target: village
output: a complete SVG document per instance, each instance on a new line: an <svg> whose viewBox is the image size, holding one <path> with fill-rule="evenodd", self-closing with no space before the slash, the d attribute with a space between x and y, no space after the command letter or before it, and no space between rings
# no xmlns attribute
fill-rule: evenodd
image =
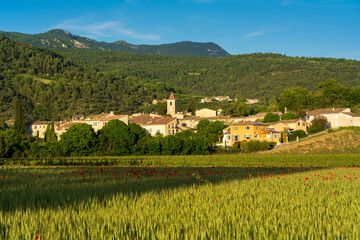
<svg viewBox="0 0 360 240"><path fill-rule="evenodd" d="M157 134L164 136L172 135L187 130L195 130L197 125L201 120L206 119L211 122L218 121L222 121L226 127L223 131L223 135L219 139L218 146L231 146L238 142L255 139L281 144L281 142L287 142L287 139L281 139L285 133L291 133L298 130L303 130L306 134L312 120L320 116L326 117L328 123L328 127L335 129L341 127L359 126L360 120L360 116L351 112L350 108L335 108L317 109L307 112L304 119L296 119L282 120L275 122L261 123L268 112L261 112L252 116L240 117L221 116L219 111L205 108L197 110L194 115L186 112L177 112L178 101L172 92L167 101L167 115L172 117L166 117L153 113L149 114L139 113L130 115L115 115L114 112L86 116L79 114L75 115L70 119L54 122L54 126L56 134L59 140L62 133L66 132L71 126L81 123L85 123L91 125L96 132L102 128L108 121L116 119L121 121L126 124L135 123L145 129L146 133L154 136ZM26 131L29 136L44 138L47 127L53 123L50 121L36 121L27 124ZM257 99L248 99L247 104L257 103ZM221 101L230 97L218 97ZM273 114L282 115L282 112L273 112ZM201 101L208 101L212 99L202 99Z"/></svg>

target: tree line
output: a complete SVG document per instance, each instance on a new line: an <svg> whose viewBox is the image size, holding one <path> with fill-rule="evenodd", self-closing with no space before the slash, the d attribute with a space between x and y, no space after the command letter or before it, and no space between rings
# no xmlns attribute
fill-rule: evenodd
<svg viewBox="0 0 360 240"><path fill-rule="evenodd" d="M11 130L2 124L0 127L0 158L34 158L64 156L110 156L133 155L169 155L210 154L213 150L212 146L217 140L225 126L222 122L216 121L211 123L207 120L200 121L196 131L186 130L175 135L163 136L160 134L153 136L146 134L145 129L134 123L127 125L121 121L117 120L111 120L101 129L96 133L90 125L83 123L74 125L61 135L59 142L56 136L54 128L54 124L49 125L46 130L44 140L38 137L27 136L25 132L25 124L23 115L21 113L21 104L17 100L16 111L16 117L14 125Z"/></svg>

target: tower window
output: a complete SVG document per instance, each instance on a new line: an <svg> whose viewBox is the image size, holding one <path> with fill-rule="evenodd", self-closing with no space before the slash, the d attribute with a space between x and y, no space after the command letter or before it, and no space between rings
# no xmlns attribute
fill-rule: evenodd
<svg viewBox="0 0 360 240"><path fill-rule="evenodd" d="M170 102L170 106L172 106L172 102Z"/></svg>

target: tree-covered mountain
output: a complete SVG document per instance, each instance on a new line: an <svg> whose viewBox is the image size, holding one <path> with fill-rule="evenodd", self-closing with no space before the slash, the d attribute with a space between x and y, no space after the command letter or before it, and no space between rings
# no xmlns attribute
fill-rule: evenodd
<svg viewBox="0 0 360 240"><path fill-rule="evenodd" d="M221 58L189 57L160 56L137 54L108 52L92 50L76 49L57 49L59 53L74 59L78 59L103 71L111 72L115 75L122 74L133 77L143 82L162 82L174 87L182 88L186 93L196 94L202 96L227 95L234 97L239 94L247 98L260 98L266 101L279 96L284 89L299 86L312 90L317 90L318 84L332 78L346 86L360 86L360 61L329 58L288 57L284 55L267 53L259 53L229 56Z"/></svg>
<svg viewBox="0 0 360 240"><path fill-rule="evenodd" d="M100 72L96 68L78 63L62 56L50 50L35 47L31 47L23 43L18 43L0 34L0 112L2 119L8 119L13 117L14 99L19 98L24 108L27 120L59 120L65 117L69 117L77 113L89 114L112 110L119 113L129 113L137 110L141 106L152 101L152 99L167 97L172 88L167 89L165 84L158 85L152 84L140 84L125 75Z"/></svg>
<svg viewBox="0 0 360 240"><path fill-rule="evenodd" d="M0 32L7 37L16 41L22 42L44 48L55 48L86 49L107 50L121 52L137 53L162 55L181 56L196 56L219 57L223 57L229 55L226 51L216 44L211 42L207 43L202 43L186 41L168 44L156 45L134 45L124 41L118 41L111 43L103 42L99 42L95 40L75 35L60 29L54 29L45 33L35 34L28 34L13 32Z"/></svg>

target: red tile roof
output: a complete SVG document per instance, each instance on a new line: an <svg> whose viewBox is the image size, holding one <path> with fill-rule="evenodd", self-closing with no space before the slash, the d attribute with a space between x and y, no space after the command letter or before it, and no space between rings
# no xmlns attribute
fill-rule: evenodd
<svg viewBox="0 0 360 240"><path fill-rule="evenodd" d="M143 114L145 115L141 115L134 117L132 117L129 121L129 123L135 123L139 125L145 124L153 119L155 117L150 116L150 114Z"/></svg>
<svg viewBox="0 0 360 240"><path fill-rule="evenodd" d="M354 113L350 112L344 112L342 113L353 117L360 117L360 116Z"/></svg>
<svg viewBox="0 0 360 240"><path fill-rule="evenodd" d="M167 124L172 121L176 119L177 118L171 117L166 117L164 118L158 118L154 119L146 124L147 125L163 125Z"/></svg>
<svg viewBox="0 0 360 240"><path fill-rule="evenodd" d="M49 125L53 122L49 121L36 121L32 122L28 122L26 125L30 126L31 125Z"/></svg>
<svg viewBox="0 0 360 240"><path fill-rule="evenodd" d="M342 112L348 108L326 108L324 109L316 109L307 113L308 116L312 116L321 114L325 114L338 113Z"/></svg>
<svg viewBox="0 0 360 240"><path fill-rule="evenodd" d="M176 100L174 96L173 92L169 95L171 96L167 99L170 100Z"/></svg>
<svg viewBox="0 0 360 240"><path fill-rule="evenodd" d="M244 121L246 122L241 122L232 124L229 126L239 126L254 125L265 126L264 124L251 121Z"/></svg>

